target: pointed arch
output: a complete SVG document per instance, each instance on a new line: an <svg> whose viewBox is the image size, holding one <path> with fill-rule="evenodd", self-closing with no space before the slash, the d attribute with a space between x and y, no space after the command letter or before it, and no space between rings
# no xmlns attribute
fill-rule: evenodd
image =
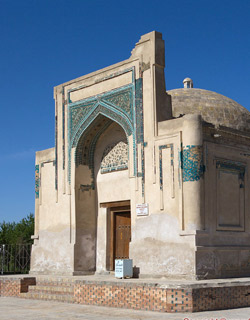
<svg viewBox="0 0 250 320"><path fill-rule="evenodd" d="M138 157L137 152L137 144L144 144L143 123L143 112L142 89L142 78L135 79L135 71L132 67L132 82L129 84L106 92L101 94L73 102L71 101L70 92L75 90L73 87L68 94L68 125L67 129L68 133L68 181L71 182L71 152L72 148L76 148L80 140L84 134L99 115L101 115L115 122L122 127L127 137L127 140L132 140L132 145L130 150L130 154L133 165L133 174L135 177L138 173L137 166ZM144 171L144 167L142 163L142 167Z"/></svg>
<svg viewBox="0 0 250 320"><path fill-rule="evenodd" d="M134 173L136 176L136 164L135 166L136 158L136 141L135 126L129 118L127 114L120 109L113 105L103 101L98 101L91 109L77 124L76 128L74 132L69 131L69 144L68 155L69 159L68 172L68 177L69 183L71 179L70 175L71 171L71 149L75 147L79 149L79 141L84 138L86 132L87 135L88 130L94 122L99 116L103 116L108 119L112 122L113 121L120 125L123 129L129 142L129 136L133 135L132 136L133 146ZM77 149L76 151L75 162L79 160L81 156ZM102 132L102 130L99 130L98 137ZM106 125L103 127L106 128Z"/></svg>
<svg viewBox="0 0 250 320"><path fill-rule="evenodd" d="M124 130L127 137L134 134L134 130L133 125L128 116L116 108L101 101L100 102L96 104L92 110L80 121L76 131L72 134L71 141L71 148L76 146L80 138L85 131L91 124L100 114L112 120L120 125L123 129Z"/></svg>

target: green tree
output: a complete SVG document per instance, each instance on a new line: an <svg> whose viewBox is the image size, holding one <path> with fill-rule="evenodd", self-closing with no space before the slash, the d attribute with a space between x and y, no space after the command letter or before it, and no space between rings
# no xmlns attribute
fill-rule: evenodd
<svg viewBox="0 0 250 320"><path fill-rule="evenodd" d="M16 223L12 222L13 223L6 223L4 220L3 223L0 224L0 244L12 244L13 238L15 231L15 229Z"/></svg>
<svg viewBox="0 0 250 320"><path fill-rule="evenodd" d="M11 222L6 223L4 220L0 225L0 244L32 244L31 235L35 234L34 233L34 216L33 214L29 214L26 218L23 218L19 223Z"/></svg>

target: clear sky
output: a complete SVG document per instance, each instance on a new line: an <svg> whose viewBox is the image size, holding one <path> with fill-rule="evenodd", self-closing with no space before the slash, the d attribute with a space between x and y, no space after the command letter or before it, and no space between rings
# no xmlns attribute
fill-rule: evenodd
<svg viewBox="0 0 250 320"><path fill-rule="evenodd" d="M164 0L158 1L136 0L132 1L108 0L103 1L91 0L0 0L0 82L1 106L0 129L0 221L18 221L34 210L34 177L35 151L54 147L54 110L53 87L62 83L128 58L132 49L142 34L155 30L162 32L166 49L166 82L167 90L182 87L182 80L187 76L193 79L195 87L216 91L235 100L246 108L250 109L250 0L191 0Z"/></svg>

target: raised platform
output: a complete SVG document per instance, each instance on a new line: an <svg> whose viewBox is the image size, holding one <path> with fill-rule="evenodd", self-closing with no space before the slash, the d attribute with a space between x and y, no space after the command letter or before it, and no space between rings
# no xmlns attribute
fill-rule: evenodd
<svg viewBox="0 0 250 320"><path fill-rule="evenodd" d="M60 301L71 303L94 305L133 309L146 310L165 312L193 312L224 309L244 307L250 307L250 278L224 279L192 281L184 280L154 279L116 279L112 276L74 276L70 277L62 276L42 276L16 275L14 276L0 276L0 296L12 296L29 299L38 299Z"/></svg>

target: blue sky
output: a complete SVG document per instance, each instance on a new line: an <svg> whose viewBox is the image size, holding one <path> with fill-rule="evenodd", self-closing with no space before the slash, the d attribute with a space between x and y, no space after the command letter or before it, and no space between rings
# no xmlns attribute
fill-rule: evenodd
<svg viewBox="0 0 250 320"><path fill-rule="evenodd" d="M219 0L215 1L193 0L130 1L64 0L0 0L0 90L1 98L0 137L1 141L0 158L0 221L18 221L34 210L34 175L35 151L54 147L54 109L53 90L54 86L128 58L132 49L142 34L155 30L162 32L166 49L166 83L167 89L182 87L182 80L188 76L194 80L194 86L218 92L235 100L246 108L250 109L250 0L229 1Z"/></svg>

